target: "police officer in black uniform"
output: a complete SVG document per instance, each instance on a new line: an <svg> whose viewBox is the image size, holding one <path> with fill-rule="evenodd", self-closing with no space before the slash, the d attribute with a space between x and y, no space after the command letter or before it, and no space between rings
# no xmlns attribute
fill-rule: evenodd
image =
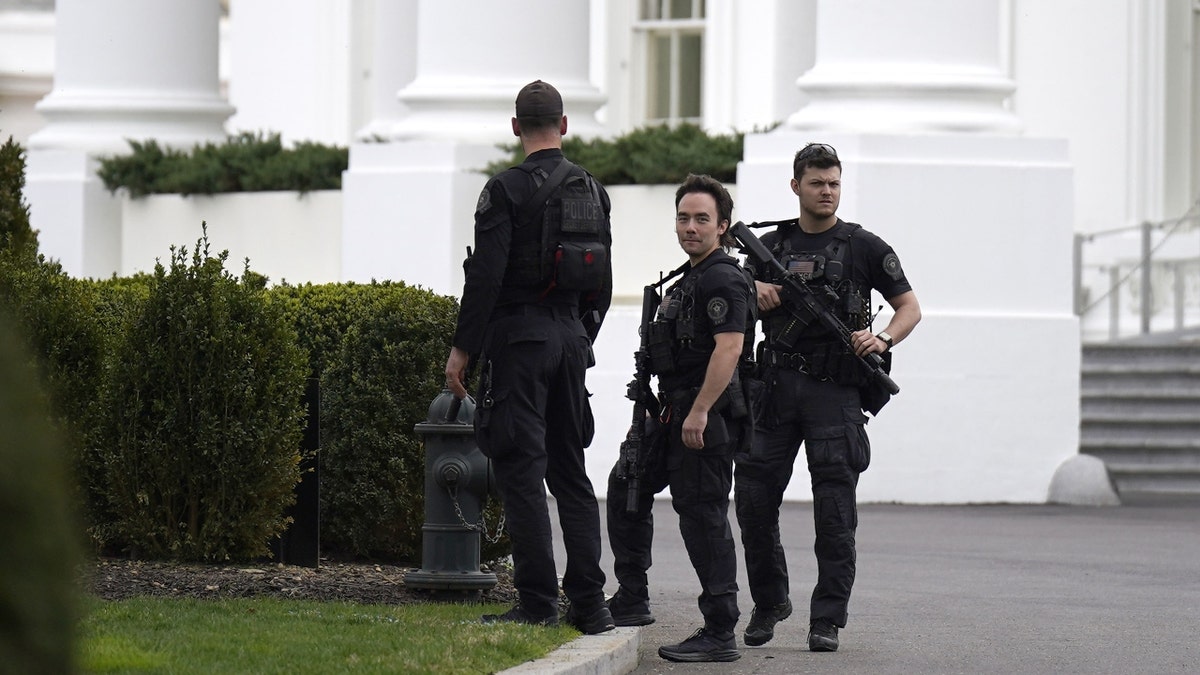
<svg viewBox="0 0 1200 675"><path fill-rule="evenodd" d="M665 436L664 444L647 443L648 456L639 483L638 511L633 515L625 512L628 485L618 466L609 477L606 518L620 589L608 602L617 625L644 625L655 621L649 609L647 582L653 527L651 508L655 494L669 485L685 545L701 585L699 604L705 625L682 643L660 647L659 656L672 661L733 661L740 657L734 632L738 618L735 545L728 518L733 456L749 418L737 371L743 358L744 332L753 327L753 287L737 260L722 250L733 243L729 231L733 201L724 187L710 176L689 176L676 193L676 235L689 260L679 271L684 276L666 291L649 331L650 372L657 376L663 413L650 424Z"/></svg>
<svg viewBox="0 0 1200 675"><path fill-rule="evenodd" d="M838 628L846 626L848 603L855 575L856 487L860 473L868 468L870 456L864 408L876 413L882 404L872 400L858 355L881 354L890 362L889 351L912 331L921 318L920 306L892 248L877 236L836 216L840 198L841 162L832 146L811 143L795 154L791 189L799 197L800 218L781 222L761 239L788 270L805 278L851 331L853 354L830 330L808 316L794 314L781 306L780 289L764 265L752 265L765 338L758 362L768 391L764 406L756 410L756 429L750 451L737 456L735 499L754 611L743 636L747 645L761 645L773 638L775 624L791 614L787 568L779 533L779 507L803 441L812 484L818 578L811 599L808 644L812 651L835 651L838 646ZM895 311L885 330L875 334L871 332L870 291L878 291ZM785 335L789 350L778 345Z"/></svg>
<svg viewBox="0 0 1200 675"><path fill-rule="evenodd" d="M545 625L558 624L558 589L546 488L555 496L567 558L561 586L571 604L565 620L589 635L612 629L614 625L604 600L598 504L585 468L584 449L591 441L594 426L585 387L585 372L593 363L592 346L610 303L612 286L609 195L586 171L566 161L560 148L568 124L558 91L540 79L524 87L517 96L512 127L526 154L526 161L491 178L482 190L475 215L475 252L468 262L460 311L445 372L449 389L460 398L466 395L464 387L469 360L475 359L481 369L475 423L479 448L490 458L503 503L511 542L518 603L505 614L483 616L485 624L500 621Z"/></svg>

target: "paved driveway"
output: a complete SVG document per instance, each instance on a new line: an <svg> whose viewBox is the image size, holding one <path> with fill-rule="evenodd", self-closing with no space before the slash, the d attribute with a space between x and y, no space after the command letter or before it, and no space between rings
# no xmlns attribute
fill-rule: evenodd
<svg viewBox="0 0 1200 675"><path fill-rule="evenodd" d="M860 509L858 578L839 652L819 654L806 651L807 599L815 574L810 503L784 504L784 541L792 576L793 617L777 626L775 639L762 648L743 647L741 661L729 664L672 664L657 657L657 646L687 637L701 623L695 601L699 589L677 531L677 520L666 495L656 501L655 566L650 570L652 608L659 622L643 629L640 665L635 673L1195 673L1200 672L1200 502L1158 502L1107 508L1052 506L926 506L864 505ZM753 608L741 569L739 599L743 614L738 639ZM609 575L608 592L616 590L606 541L604 565Z"/></svg>

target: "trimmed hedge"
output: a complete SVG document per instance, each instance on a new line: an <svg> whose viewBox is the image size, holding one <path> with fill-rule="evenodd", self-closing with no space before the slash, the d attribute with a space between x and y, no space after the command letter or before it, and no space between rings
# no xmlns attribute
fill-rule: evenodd
<svg viewBox="0 0 1200 675"><path fill-rule="evenodd" d="M742 159L744 134L740 133L710 135L695 124L644 127L613 139L600 138L585 140L569 135L563 138L564 155L586 169L604 185L644 184L680 184L689 173L707 174L722 182L733 183L736 179L737 164ZM518 142L501 146L510 153L507 159L491 163L483 171L490 175L523 162L525 156Z"/></svg>
<svg viewBox="0 0 1200 675"><path fill-rule="evenodd" d="M398 283L306 285L265 288L265 279L246 268L239 279L225 271L226 253L210 256L205 238L198 241L189 261L186 248L172 249L169 269L159 264L154 273L97 281L72 279L57 263L36 255L36 240L0 248L0 305L26 333L26 342L49 393L52 421L68 433L80 503L93 546L100 552L150 558L210 560L243 559L265 555L268 542L287 525L283 515L299 476L302 397L307 376L319 375L323 393L321 519L323 552L340 556L368 556L402 562L419 561L424 510L424 450L414 429L439 391L457 307L455 299ZM0 173L0 204L13 214L28 214L19 195L24 179L20 150L6 156L15 169ZM507 554L510 546L505 538L482 545L485 561ZM500 506L493 500L484 515L489 525L499 521Z"/></svg>
<svg viewBox="0 0 1200 675"><path fill-rule="evenodd" d="M175 193L186 195L235 192L336 190L341 188L341 174L348 166L348 149L303 141L288 149L284 149L279 133L268 134L244 132L220 144L207 143L195 146L191 152L160 147L156 141L129 141L131 154L102 158L97 174L111 192L124 187L134 199L148 194Z"/></svg>
<svg viewBox="0 0 1200 675"><path fill-rule="evenodd" d="M278 133L267 134L244 132L220 144L198 145L190 152L160 147L155 140L130 141L130 154L101 158L98 175L111 192L124 187L133 198L159 193L196 194L276 190L305 192L311 190L340 189L342 173L348 168L348 149L303 141L285 150ZM570 134L562 140L565 155L586 168L605 185L642 184L678 184L690 173L703 173L730 184L736 180L736 166L742 158L744 133L710 134L693 123L644 127L615 138L582 139ZM510 156L479 169L490 175L525 160L519 143L500 145Z"/></svg>
<svg viewBox="0 0 1200 675"><path fill-rule="evenodd" d="M78 487L77 498L86 523L104 522L106 509L100 491L99 461L92 451L98 441L94 437L95 421L101 410L97 404L97 388L104 377L104 362L110 346L110 333L106 332L90 282L73 279L62 270L59 264L18 248L0 248L0 310L20 326L28 351L33 354L48 395L52 422L67 439Z"/></svg>
<svg viewBox="0 0 1200 675"><path fill-rule="evenodd" d="M107 412L100 421L107 443L97 451L103 467L105 494L114 514L113 536L138 555L203 560L244 559L267 554L267 542L286 528L283 511L294 502L293 487L298 483L303 412L301 400L306 375L305 358L280 307L267 301L263 278L248 271L239 280L224 269L227 252L212 257L203 238L188 259L187 248L173 249L169 270L158 264L145 302L116 348L102 399Z"/></svg>
<svg viewBox="0 0 1200 675"><path fill-rule="evenodd" d="M321 542L326 551L344 557L362 556L419 562L424 518L424 450L413 426L426 420L430 403L442 390L444 366L457 313L456 300L401 283L384 283L281 286L272 290L277 300L288 307L301 344L308 351L312 372L320 374L322 395L321 463ZM508 553L508 539L483 544L483 559L492 559ZM495 523L499 517L499 505L493 502L485 514L486 522Z"/></svg>
<svg viewBox="0 0 1200 675"><path fill-rule="evenodd" d="M13 248L36 252L37 248L37 237L29 222L29 210L23 199L22 192L25 182L25 165L23 148L14 142L11 135L8 140L0 149L0 248Z"/></svg>

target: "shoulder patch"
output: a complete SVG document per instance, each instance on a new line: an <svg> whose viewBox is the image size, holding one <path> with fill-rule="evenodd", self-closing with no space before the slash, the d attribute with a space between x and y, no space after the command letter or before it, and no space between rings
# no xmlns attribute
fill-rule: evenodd
<svg viewBox="0 0 1200 675"><path fill-rule="evenodd" d="M903 272L897 255L893 252L886 255L883 260L882 264L884 272L895 281L899 281L903 276Z"/></svg>
<svg viewBox="0 0 1200 675"><path fill-rule="evenodd" d="M490 184L485 185L480 194L477 202L476 213L485 213L491 206Z"/></svg>
<svg viewBox="0 0 1200 675"><path fill-rule="evenodd" d="M724 322L725 318L728 313L729 307L728 301L720 297L714 297L708 302L706 310L709 319L715 324L720 324Z"/></svg>

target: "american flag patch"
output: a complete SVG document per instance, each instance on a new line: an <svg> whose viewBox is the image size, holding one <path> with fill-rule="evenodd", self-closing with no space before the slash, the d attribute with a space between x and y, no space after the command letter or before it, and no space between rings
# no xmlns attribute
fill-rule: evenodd
<svg viewBox="0 0 1200 675"><path fill-rule="evenodd" d="M814 271L814 260L791 260L789 262L788 269L789 273L797 274L803 277L810 277Z"/></svg>

